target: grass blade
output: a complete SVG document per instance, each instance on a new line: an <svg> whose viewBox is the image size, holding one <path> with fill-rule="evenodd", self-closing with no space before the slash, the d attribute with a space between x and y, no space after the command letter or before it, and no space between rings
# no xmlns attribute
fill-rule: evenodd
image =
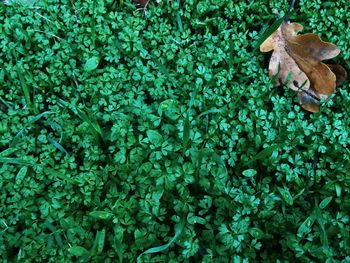
<svg viewBox="0 0 350 263"><path fill-rule="evenodd" d="M206 157L216 162L216 164L217 164L223 168L225 173L225 177L229 176L228 175L227 167L226 167L225 163L216 152L215 153L212 149L204 148L199 151L198 159L197 164L197 171L199 171L201 165L204 157Z"/></svg>
<svg viewBox="0 0 350 263"><path fill-rule="evenodd" d="M42 113L37 115L30 119L29 123L33 123L39 120L46 115L54 113L50 111L46 111Z"/></svg>
<svg viewBox="0 0 350 263"><path fill-rule="evenodd" d="M68 252L74 256L78 257L87 256L89 255L89 253L84 247L78 246L73 246L69 248L68 247Z"/></svg>
<svg viewBox="0 0 350 263"><path fill-rule="evenodd" d="M320 238L323 245L323 246L328 247L329 241L328 243L328 238L327 233L325 229L325 218L324 218L318 205L316 203L314 211L315 215L316 221L319 225L321 230L320 233Z"/></svg>
<svg viewBox="0 0 350 263"><path fill-rule="evenodd" d="M5 151L0 152L0 157L6 157L14 153L15 152L19 150L15 148L11 148L10 146L10 148L3 150Z"/></svg>
<svg viewBox="0 0 350 263"><path fill-rule="evenodd" d="M103 252L104 245L105 241L106 231L104 228L103 230L98 232L97 247L97 253L99 254Z"/></svg>
<svg viewBox="0 0 350 263"><path fill-rule="evenodd" d="M271 155L273 152L279 148L279 145L275 144L266 148L261 151L251 159L247 162L244 164L247 165L257 160L262 159L266 157Z"/></svg>
<svg viewBox="0 0 350 263"><path fill-rule="evenodd" d="M11 108L13 105L13 103L5 101L4 99L0 97L0 102L6 106L7 108ZM1 82L1 78L0 80Z"/></svg>
<svg viewBox="0 0 350 263"><path fill-rule="evenodd" d="M22 67L20 67L17 63L16 71L17 69L17 72L24 95L26 102L30 110L32 110L32 104L30 96L30 91L23 76L23 71Z"/></svg>
<svg viewBox="0 0 350 263"><path fill-rule="evenodd" d="M205 115L216 113L221 113L222 111L222 110L214 108L215 109L211 109L201 113L201 114L196 117L199 118Z"/></svg>
<svg viewBox="0 0 350 263"><path fill-rule="evenodd" d="M100 126L95 118L91 118L81 110L77 109L76 112L78 113L76 113L83 121L87 122L92 129L92 130L96 132L97 134L102 135L102 130Z"/></svg>
<svg viewBox="0 0 350 263"><path fill-rule="evenodd" d="M19 182L23 180L27 173L28 169L28 167L27 166L23 166L18 172L16 176L16 181L20 181Z"/></svg>
<svg viewBox="0 0 350 263"><path fill-rule="evenodd" d="M69 156L67 157L71 156L69 154L63 146L58 142L49 137L48 136L48 141L56 148L60 151L66 154L66 156Z"/></svg>
<svg viewBox="0 0 350 263"><path fill-rule="evenodd" d="M139 262L140 259L142 255L147 254L157 253L161 252L165 250L173 244L181 234L185 225L185 219L182 219L175 227L175 233L174 237L169 240L169 242L164 245L159 246L148 249L138 256L137 261Z"/></svg>
<svg viewBox="0 0 350 263"><path fill-rule="evenodd" d="M24 129L21 129L15 136L9 146L11 148L15 147L16 145L20 143L20 141L24 136Z"/></svg>
<svg viewBox="0 0 350 263"><path fill-rule="evenodd" d="M83 111L74 107L70 107L68 103L68 102L65 101L61 99L58 99L58 104L63 107L67 107L82 120L88 123L93 134L97 142L104 146L105 145L105 141L104 139L102 130L100 126L95 117L90 114L87 114Z"/></svg>
<svg viewBox="0 0 350 263"><path fill-rule="evenodd" d="M176 17L178 26L180 33L184 30L183 29L181 17L179 11L177 11ZM180 7L180 0L177 1L177 2Z"/></svg>
<svg viewBox="0 0 350 263"><path fill-rule="evenodd" d="M106 230L104 229L100 231L97 231L94 243L92 248L90 252L92 255L95 252L97 252L97 254L101 254L103 251L105 240L106 234Z"/></svg>
<svg viewBox="0 0 350 263"><path fill-rule="evenodd" d="M92 15L91 18L91 37L93 48L95 48L96 36L96 28L95 15ZM93 3L93 12L95 12L96 8L96 0L94 0Z"/></svg>
<svg viewBox="0 0 350 263"><path fill-rule="evenodd" d="M312 215L307 218L306 219L299 227L297 231L297 236L299 237L303 237L303 236L311 231L311 227L312 227L316 219L314 213L312 213Z"/></svg>
<svg viewBox="0 0 350 263"><path fill-rule="evenodd" d="M62 238L58 232L55 226L50 223L50 222L46 220L44 224L47 228L48 229L53 233L55 240L58 246L61 247L63 246L63 243Z"/></svg>
<svg viewBox="0 0 350 263"><path fill-rule="evenodd" d="M36 165L36 163L27 161L20 158L1 157L0 158L0 163L10 164L23 165L28 166L32 166Z"/></svg>
<svg viewBox="0 0 350 263"><path fill-rule="evenodd" d="M194 103L194 101L197 95L198 90L197 86L191 96L189 104L189 108L187 112L186 118L184 122L183 141L183 153L186 151L190 137L191 126L190 119L190 112Z"/></svg>
<svg viewBox="0 0 350 263"><path fill-rule="evenodd" d="M260 37L256 43L252 53L255 53L256 51L264 41L274 33L280 26L283 23L284 19L284 18L285 17L277 19L270 27L268 27Z"/></svg>
<svg viewBox="0 0 350 263"><path fill-rule="evenodd" d="M187 114L186 118L184 122L183 139L183 152L185 152L187 148L190 137L191 124L190 123L189 116L189 112L187 112Z"/></svg>
<svg viewBox="0 0 350 263"><path fill-rule="evenodd" d="M280 193L283 199L288 205L292 206L293 204L293 199L292 195L291 195L289 190L285 188L277 187L277 189Z"/></svg>

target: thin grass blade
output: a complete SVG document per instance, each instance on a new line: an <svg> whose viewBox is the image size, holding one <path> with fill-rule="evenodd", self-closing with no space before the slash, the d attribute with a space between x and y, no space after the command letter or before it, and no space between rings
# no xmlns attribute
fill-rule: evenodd
<svg viewBox="0 0 350 263"><path fill-rule="evenodd" d="M10 164L23 165L28 166L32 166L36 165L36 163L27 161L20 158L1 157L0 158L0 163Z"/></svg>
<svg viewBox="0 0 350 263"><path fill-rule="evenodd" d="M284 21L284 17L276 20L271 26L267 28L264 32L259 38L255 45L254 50L253 48L253 53L257 52L256 51L264 41L270 37L280 26L283 22Z"/></svg>
<svg viewBox="0 0 350 263"><path fill-rule="evenodd" d="M165 250L173 244L181 234L184 228L185 224L185 219L182 219L179 224L178 223L175 227L175 234L173 238L167 243L164 245L159 246L148 249L138 256L137 261L139 262L141 258L142 255L147 254L157 253L161 252Z"/></svg>
<svg viewBox="0 0 350 263"><path fill-rule="evenodd" d="M251 159L247 162L244 164L247 165L257 160L262 159L269 156L276 150L279 148L279 145L275 144L264 149Z"/></svg>
<svg viewBox="0 0 350 263"><path fill-rule="evenodd" d="M68 156L70 156L66 149L58 142L55 140L49 137L48 136L48 141L56 148L60 151L66 154L66 156L70 157Z"/></svg>
<svg viewBox="0 0 350 263"><path fill-rule="evenodd" d="M187 112L187 114L186 118L184 122L183 139L183 152L185 152L187 148L190 137L190 133L191 127L189 116L189 112Z"/></svg>

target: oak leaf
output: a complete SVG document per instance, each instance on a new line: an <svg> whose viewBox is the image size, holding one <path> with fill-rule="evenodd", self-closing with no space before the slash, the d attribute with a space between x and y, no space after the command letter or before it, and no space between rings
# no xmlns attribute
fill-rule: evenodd
<svg viewBox="0 0 350 263"><path fill-rule="evenodd" d="M340 53L340 49L334 44L322 41L319 36L311 33L301 35L297 35L304 27L297 23L283 22L279 28L268 38L260 45L260 52L268 52L273 50L272 56L269 65L269 73L270 77L277 76L275 85L279 85L283 84L295 91L298 92L299 101L303 108L312 112L319 112L319 100L327 98L330 94L334 93L336 85L346 77L346 71L339 65L327 65L321 62L335 57Z"/></svg>

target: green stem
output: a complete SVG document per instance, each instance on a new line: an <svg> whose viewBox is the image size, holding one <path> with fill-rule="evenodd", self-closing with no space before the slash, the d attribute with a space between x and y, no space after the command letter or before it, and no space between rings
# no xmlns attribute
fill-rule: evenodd
<svg viewBox="0 0 350 263"><path fill-rule="evenodd" d="M289 9L287 15L286 15L284 20L287 22L288 20L289 22L289 18L290 16L292 11L293 11L296 0L292 0L290 4Z"/></svg>

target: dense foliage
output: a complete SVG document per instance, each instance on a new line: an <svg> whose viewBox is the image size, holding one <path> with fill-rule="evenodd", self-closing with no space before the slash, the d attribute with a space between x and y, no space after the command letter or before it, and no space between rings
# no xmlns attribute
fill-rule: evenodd
<svg viewBox="0 0 350 263"><path fill-rule="evenodd" d="M146 10L138 9L128 0L113 1L21 0L0 4L0 227L0 262L77 262L241 262L341 262L350 262L349 212L350 98L348 82L341 86L332 100L323 105L319 114L311 114L302 110L292 90L273 87L267 73L268 56L261 55L255 46L263 29L276 20L276 10L282 15L288 10L288 1L238 1L224 0L152 1ZM349 68L350 46L350 7L348 1L316 1L301 0L291 18L303 24L306 32L313 32L338 45L342 52L335 61Z"/></svg>

